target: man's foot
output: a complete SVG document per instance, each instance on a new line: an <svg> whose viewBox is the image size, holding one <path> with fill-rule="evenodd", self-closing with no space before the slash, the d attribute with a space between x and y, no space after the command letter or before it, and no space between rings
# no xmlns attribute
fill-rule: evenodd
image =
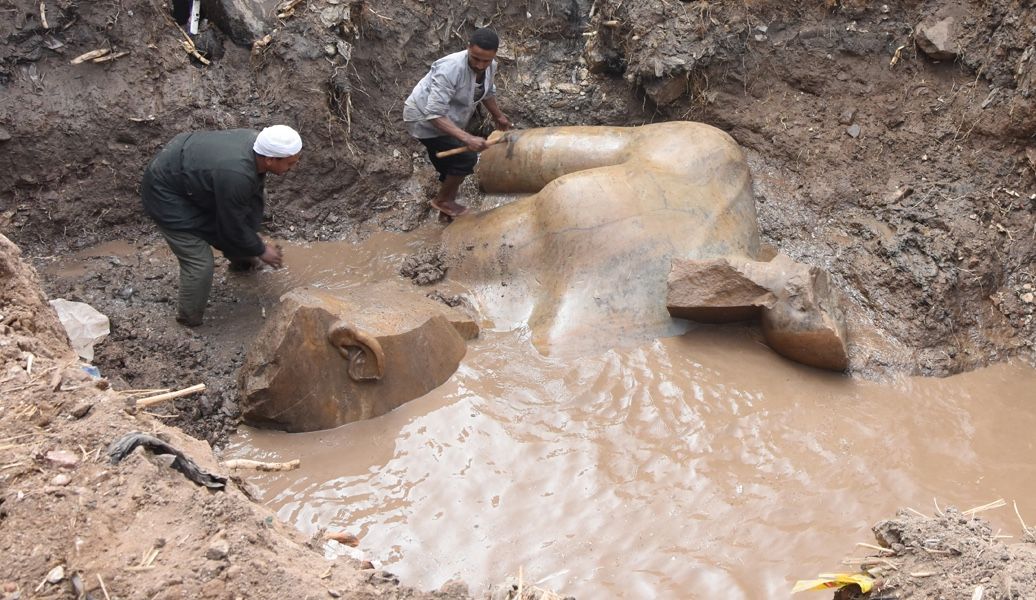
<svg viewBox="0 0 1036 600"><path fill-rule="evenodd" d="M436 200L431 200L431 206L449 217L456 217L466 213L469 208L453 201L448 201L440 202Z"/></svg>

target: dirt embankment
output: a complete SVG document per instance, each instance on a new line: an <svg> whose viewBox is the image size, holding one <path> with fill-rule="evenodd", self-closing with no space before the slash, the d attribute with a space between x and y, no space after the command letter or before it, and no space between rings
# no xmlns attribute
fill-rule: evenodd
<svg viewBox="0 0 1036 600"><path fill-rule="evenodd" d="M874 590L864 596L858 587L851 585L839 591L835 597L842 600L854 598L895 598L900 599L943 598L949 600L966 600L978 598L1022 599L1036 596L1036 532L1025 525L1021 540L1012 542L1011 537L993 531L988 522L975 515L982 510L961 511L951 507L930 517L913 510L901 510L894 518L880 521L872 528L881 549L870 558L850 560L854 569L866 570L875 576Z"/></svg>

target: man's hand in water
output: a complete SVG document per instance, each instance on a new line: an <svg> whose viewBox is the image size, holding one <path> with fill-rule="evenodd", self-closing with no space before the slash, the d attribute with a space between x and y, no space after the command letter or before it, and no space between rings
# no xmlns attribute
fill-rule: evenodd
<svg viewBox="0 0 1036 600"><path fill-rule="evenodd" d="M283 264L282 252L279 246L277 246L266 244L263 254L259 256L260 260L274 268L281 268Z"/></svg>

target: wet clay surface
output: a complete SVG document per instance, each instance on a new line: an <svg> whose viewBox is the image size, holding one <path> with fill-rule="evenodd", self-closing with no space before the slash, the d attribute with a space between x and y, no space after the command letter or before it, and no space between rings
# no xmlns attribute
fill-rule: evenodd
<svg viewBox="0 0 1036 600"><path fill-rule="evenodd" d="M443 387L382 417L320 433L289 435L244 429L227 454L267 460L302 459L300 471L248 478L280 517L304 531L347 526L361 537L360 554L422 587L433 587L457 575L476 585L522 568L530 579L584 598L786 598L794 580L848 568L837 564L856 541L871 541L870 527L881 516L908 505L931 514L932 499L968 509L999 497L1017 500L1021 514L1036 515L1036 467L1031 462L1036 414L1031 401L1036 371L1019 364L1004 364L946 379L911 378L883 384L853 380L794 365L761 346L750 329L712 326L629 350L560 361L540 356L521 332L486 334L472 344L461 368ZM1005 533L1018 535L1020 527L1010 511L983 514Z"/></svg>

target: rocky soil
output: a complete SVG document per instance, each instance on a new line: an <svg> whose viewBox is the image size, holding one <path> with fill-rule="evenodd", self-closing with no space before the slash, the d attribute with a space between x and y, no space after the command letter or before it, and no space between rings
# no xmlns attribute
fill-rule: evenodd
<svg viewBox="0 0 1036 600"><path fill-rule="evenodd" d="M870 557L851 561L875 576L876 581L870 594L862 595L859 588L851 585L836 594L836 598L892 598L904 600L930 598L970 600L975 598L1022 599L1036 596L1036 531L1026 527L1022 539L1017 541L993 531L988 522L977 515L983 511L963 511L950 507L930 517L913 510L901 510L894 518L878 522L872 529L881 549Z"/></svg>
<svg viewBox="0 0 1036 600"><path fill-rule="evenodd" d="M167 405L166 423L217 445L237 423L234 376L248 339L180 328L171 320L176 268L138 206L137 187L145 163L179 130L291 124L302 132L306 146L299 168L270 182L266 231L276 237L301 240L356 239L376 230L440 226L425 204L436 187L429 165L397 121L404 97L434 58L463 47L464 36L476 25L490 24L502 33L500 103L519 127L586 124L629 125L676 119L700 120L726 130L747 149L755 177L760 221L766 241L797 260L827 268L851 299L852 372L878 378L891 372L945 375L1014 356L1034 362L1036 270L1036 13L1013 0L958 3L932 0L882 4L856 1L742 3L596 0L389 2L307 0L286 18L265 17L270 43L251 48L245 33L211 27L198 42L214 61L207 67L187 55L160 2L148 1L0 0L0 151L7 159L0 175L0 228L41 269L79 249L116 238L135 242L135 257L96 257L82 276L44 278L47 295L88 302L112 318L113 333L94 360L115 389L176 387L185 382L206 381L206 394ZM22 553L0 573L25 595L65 593L76 570L96 597L100 575L124 597L171 585L194 597L212 580L219 596L265 568L271 573L305 563L314 598L347 583L319 578L327 568L312 551L278 533L267 548L259 522L266 520L232 484L222 497L193 488L180 475L137 455L115 467L104 465L103 450L115 435L133 428L159 432L200 462L208 450L160 423L121 411L119 396L65 367L67 351L53 320L45 317L32 276L3 271L3 407L0 450L0 543L5 556L33 530L36 550ZM90 538L89 519L128 533L112 543ZM233 310L235 294L217 281L212 310ZM233 560L204 558L220 528ZM114 60L71 65L71 58L104 48ZM76 465L63 467L45 458L54 449L78 454ZM153 570L130 570L152 546L160 551ZM65 564L66 578L33 590L57 564ZM95 407L77 419L72 413L86 402ZM51 482L59 473L72 476L62 487Z"/></svg>

